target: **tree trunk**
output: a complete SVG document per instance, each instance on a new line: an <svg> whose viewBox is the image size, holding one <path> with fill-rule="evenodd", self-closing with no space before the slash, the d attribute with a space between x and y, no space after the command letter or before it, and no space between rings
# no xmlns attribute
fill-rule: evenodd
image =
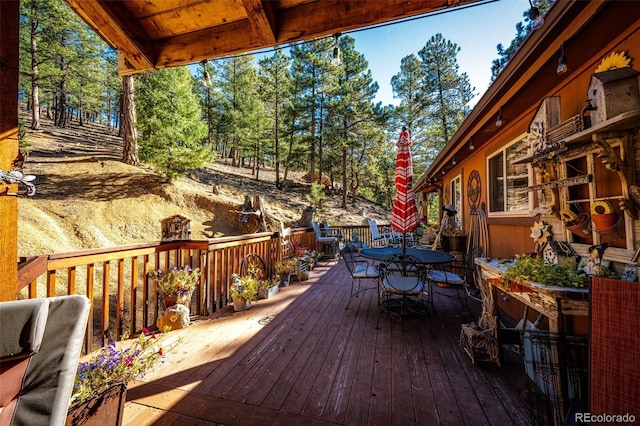
<svg viewBox="0 0 640 426"><path fill-rule="evenodd" d="M139 165L138 148L138 140L136 128L135 92L134 81L134 77L130 75L123 77L123 104L122 111L123 121L122 125L123 133L123 162L130 165Z"/></svg>
<svg viewBox="0 0 640 426"><path fill-rule="evenodd" d="M342 174L342 183L343 187L342 194L341 207L345 209L347 208L347 187L348 189L347 182L347 149L343 147L342 158L342 168L343 166Z"/></svg>
<svg viewBox="0 0 640 426"><path fill-rule="evenodd" d="M59 127L66 127L67 120L66 101L66 86L67 70L68 66L64 55L62 55L60 61L60 69L61 73L59 86L58 107L56 111L56 116L55 125ZM65 42L63 40L61 43Z"/></svg>
<svg viewBox="0 0 640 426"><path fill-rule="evenodd" d="M37 40L35 35L36 33L38 24L37 19L32 18L31 24L31 31L30 35L31 41L31 55L32 77L31 81L32 89L32 120L31 129L36 130L41 130L39 95L39 72L37 58ZM32 17L38 16L34 1L32 4Z"/></svg>

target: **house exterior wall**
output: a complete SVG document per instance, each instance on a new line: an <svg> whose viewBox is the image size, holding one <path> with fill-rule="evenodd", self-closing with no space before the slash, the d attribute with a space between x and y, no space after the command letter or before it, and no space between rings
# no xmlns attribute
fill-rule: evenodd
<svg viewBox="0 0 640 426"><path fill-rule="evenodd" d="M457 162L456 166L447 170L442 179L443 187L443 203L447 203L447 184L457 175L462 174L463 182L464 223L466 230L470 220L470 208L467 196L467 179L471 170L478 170L483 179L479 205L488 205L488 176L487 159L493 153L507 145L520 135L525 134L540 103L545 97L558 96L560 100L560 108L561 122L580 113L586 103L587 93L592 75L604 57L614 52L626 52L633 68L640 71L640 21L634 27L627 28L610 41L605 48L593 53L590 61L580 64L571 63L571 52L567 51L568 65L580 71L569 79L561 75L536 75L530 84L535 84L535 79L542 78L558 79L558 84L550 91L540 94L540 98L503 126L495 129L497 133L480 149L476 148L471 156ZM487 217L489 232L491 257L508 258L520 253L528 253L534 250L534 242L529 236L531 232L530 228L536 218L530 215L493 214L489 213ZM618 176L615 171L607 171L604 165L595 164L599 171L599 178L594 184L600 194L615 193L620 185ZM639 220L629 220L631 238L626 241L618 242L617 247L628 250L629 258L638 245L640 233ZM541 219L550 224L554 239L565 240L570 236L559 217L554 215L544 215ZM635 123L636 130L632 133L633 161L637 175L640 170L640 139L638 129L640 123ZM533 193L529 192L530 198ZM636 177L635 181L640 182Z"/></svg>

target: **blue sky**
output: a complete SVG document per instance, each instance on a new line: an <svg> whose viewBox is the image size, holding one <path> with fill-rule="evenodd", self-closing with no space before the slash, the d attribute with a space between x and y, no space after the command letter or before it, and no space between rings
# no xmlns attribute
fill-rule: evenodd
<svg viewBox="0 0 640 426"><path fill-rule="evenodd" d="M441 33L445 39L457 44L461 49L457 57L461 73L466 72L477 95L472 102L473 106L490 85L491 71L491 62L498 57L496 47L501 42L506 48L516 34L515 24L524 20L523 13L529 9L528 0L501 0L466 8L451 8L448 12L433 16L427 16L416 20L360 31L349 33L356 41L355 48L367 58L374 79L380 87L376 99L385 105L391 103L397 106L398 100L394 99L390 83L391 78L400 71L401 58L417 53L434 34Z"/></svg>

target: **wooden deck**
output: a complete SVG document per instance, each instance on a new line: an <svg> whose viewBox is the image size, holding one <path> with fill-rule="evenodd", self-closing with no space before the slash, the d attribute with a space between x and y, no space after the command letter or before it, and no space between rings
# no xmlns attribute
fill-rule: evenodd
<svg viewBox="0 0 640 426"><path fill-rule="evenodd" d="M505 365L474 364L458 345L460 324L472 320L457 300L454 288L438 288L434 291L437 314L428 320L380 316L376 291L365 291L353 299L346 311L350 280L343 262L332 263L313 270L311 280L282 288L275 298L256 302L251 310L238 313L226 310L214 318L196 321L184 330L171 332L170 339L179 334L184 338L170 354L162 367L129 387L123 421L127 425L345 425L526 425L530 423L525 397L526 383L521 359L505 346ZM469 300L471 307L477 311L480 303ZM376 283L363 281L364 286L374 287Z"/></svg>

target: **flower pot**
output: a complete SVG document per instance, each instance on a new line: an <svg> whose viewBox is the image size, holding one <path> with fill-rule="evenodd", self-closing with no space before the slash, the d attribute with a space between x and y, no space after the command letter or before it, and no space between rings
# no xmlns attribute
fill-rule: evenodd
<svg viewBox="0 0 640 426"><path fill-rule="evenodd" d="M603 237L610 241L613 241L625 238L623 226L622 227L623 222L616 212L612 213L604 214L593 214L591 219L594 226L594 230L600 234Z"/></svg>
<svg viewBox="0 0 640 426"><path fill-rule="evenodd" d="M268 289L260 288L258 294L259 299L268 299L274 296L278 293L279 288L278 286L274 286Z"/></svg>
<svg viewBox="0 0 640 426"><path fill-rule="evenodd" d="M286 287L289 285L290 279L290 274L280 275L280 287Z"/></svg>
<svg viewBox="0 0 640 426"><path fill-rule="evenodd" d="M95 395L84 402L72 404L69 408L65 424L67 426L76 426L80 425L97 426L102 426L121 425L123 416L127 388L125 384L118 384L99 394Z"/></svg>
<svg viewBox="0 0 640 426"><path fill-rule="evenodd" d="M165 308L167 308L174 305L179 304L183 305L190 308L191 298L193 293L191 290L190 292L179 294L167 294L163 295Z"/></svg>
<svg viewBox="0 0 640 426"><path fill-rule="evenodd" d="M614 212L615 213L599 214L593 214L591 218L593 224L594 224L596 231L601 232L606 231L613 227L617 224L618 220L618 214Z"/></svg>
<svg viewBox="0 0 640 426"><path fill-rule="evenodd" d="M233 305L234 311L242 311L250 309L252 306L251 300L240 297L233 297Z"/></svg>
<svg viewBox="0 0 640 426"><path fill-rule="evenodd" d="M442 241L449 244L442 244L449 247L442 247L446 251L453 251L464 252L466 249L466 245L467 239L466 235L461 235L459 236L451 236L447 237Z"/></svg>
<svg viewBox="0 0 640 426"><path fill-rule="evenodd" d="M584 238L592 234L589 228L590 220L589 222L589 217L586 213L582 213L577 216L575 222L574 220L572 225L566 225L566 228L579 237Z"/></svg>

